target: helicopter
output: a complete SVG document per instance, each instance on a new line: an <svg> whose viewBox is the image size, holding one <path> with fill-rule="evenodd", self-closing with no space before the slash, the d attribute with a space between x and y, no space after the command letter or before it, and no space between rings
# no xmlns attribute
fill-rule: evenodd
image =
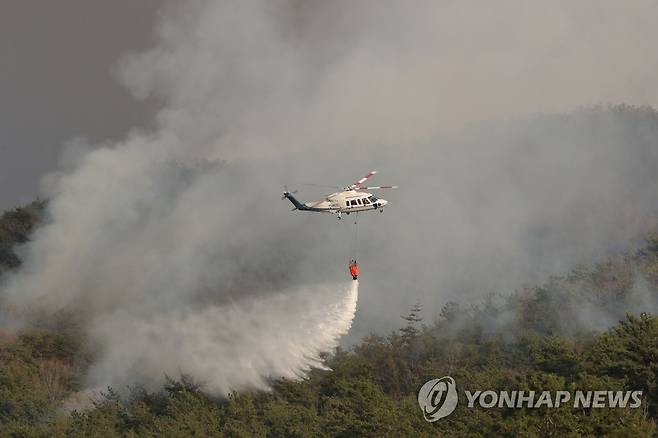
<svg viewBox="0 0 658 438"><path fill-rule="evenodd" d="M377 173L377 171L372 171L351 185L342 188L342 191L336 192L326 196L323 200L302 203L293 196L297 191L291 192L286 188L281 199L288 199L294 206L293 211L297 210L302 211L334 213L340 220L343 213L347 214L365 211L373 211L378 210L383 213L384 207L388 204L387 200L378 198L373 195L361 190L395 189L399 186L381 186L363 187L362 184Z"/></svg>

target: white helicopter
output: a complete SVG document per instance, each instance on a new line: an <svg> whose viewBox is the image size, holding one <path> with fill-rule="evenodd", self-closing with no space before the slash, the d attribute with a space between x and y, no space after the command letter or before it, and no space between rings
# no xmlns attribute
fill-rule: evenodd
<svg viewBox="0 0 658 438"><path fill-rule="evenodd" d="M399 186L384 186L362 187L364 182L377 173L376 171L371 171L364 177L360 179L353 184L342 188L342 191L333 193L329 195L323 200L302 203L297 200L293 195L296 191L291 192L286 189L283 194L282 199L288 198L294 206L293 210L333 213L340 219L343 212L348 215L353 212L376 210L383 212L383 208L388 204L388 200L380 199L371 194L360 190L391 189L395 189Z"/></svg>

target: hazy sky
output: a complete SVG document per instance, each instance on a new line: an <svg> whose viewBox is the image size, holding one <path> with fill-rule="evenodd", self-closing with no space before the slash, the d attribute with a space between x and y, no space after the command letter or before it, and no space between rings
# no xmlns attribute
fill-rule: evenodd
<svg viewBox="0 0 658 438"><path fill-rule="evenodd" d="M42 1L38 0L0 0L0 209L6 209L36 198L42 174L55 168L62 145L74 136L84 136L94 142L123 136L129 128L150 123L149 103L137 102L113 77L112 69L118 58L127 51L144 49L152 44L153 25L162 0L115 0L110 2L81 0Z"/></svg>

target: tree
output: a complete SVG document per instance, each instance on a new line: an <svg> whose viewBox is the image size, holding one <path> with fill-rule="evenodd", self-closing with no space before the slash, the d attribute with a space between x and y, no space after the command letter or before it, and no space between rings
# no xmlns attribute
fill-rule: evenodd
<svg viewBox="0 0 658 438"><path fill-rule="evenodd" d="M418 301L411 309L409 313L405 316L400 317L407 322L406 326L400 329L402 339L404 344L409 344L411 340L418 336L420 332L416 325L421 322L422 322L423 318L419 315L422 310L422 306Z"/></svg>

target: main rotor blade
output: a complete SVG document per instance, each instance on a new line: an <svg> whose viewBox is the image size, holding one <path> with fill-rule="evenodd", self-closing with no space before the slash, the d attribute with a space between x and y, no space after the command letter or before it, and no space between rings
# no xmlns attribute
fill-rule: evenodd
<svg viewBox="0 0 658 438"><path fill-rule="evenodd" d="M360 187L360 189L365 190L384 189L396 189L399 187L397 186L374 186L370 187Z"/></svg>
<svg viewBox="0 0 658 438"><path fill-rule="evenodd" d="M370 171L367 175L360 179L350 186L348 187L353 188L360 188L361 184L362 184L367 180L373 176L378 172L376 171Z"/></svg>

